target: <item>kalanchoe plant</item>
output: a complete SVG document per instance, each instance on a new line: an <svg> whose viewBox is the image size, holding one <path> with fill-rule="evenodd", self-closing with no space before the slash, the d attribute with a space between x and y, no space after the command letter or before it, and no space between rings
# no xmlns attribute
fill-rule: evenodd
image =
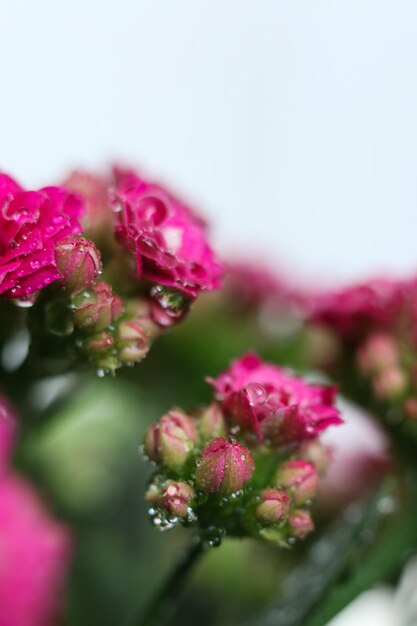
<svg viewBox="0 0 417 626"><path fill-rule="evenodd" d="M50 343L50 358L58 354L62 368L66 360L72 367L89 360L101 373L112 372L124 365L132 365L141 361L148 353L151 343L167 329L179 323L189 311L190 304L201 292L219 288L222 267L208 243L204 222L196 214L161 187L144 181L134 171L115 169L114 174L102 177L78 172L67 179L68 190L64 187L47 187L37 191L26 191L7 174L0 174L0 297L35 309L27 312L27 325L46 337L41 343L44 353Z"/></svg>
<svg viewBox="0 0 417 626"><path fill-rule="evenodd" d="M192 534L189 547L147 613L136 623L136 601L126 608L126 626L167 624L192 563L205 551L224 542L224 548L244 546L233 539L251 538L252 548L280 561L280 577L295 563L295 578L305 581L290 610L272 612L282 626L324 626L342 604L372 581L393 580L400 571L405 555L416 549L415 456L417 433L417 281L378 279L334 292L311 293L263 268L263 263L229 263L225 290L195 309L183 332L171 332L140 369L128 370L147 356L155 340L185 320L199 296L220 289L223 267L210 245L206 222L176 195L132 170L118 167L102 174L74 171L62 184L28 192L7 174L0 174L0 386L19 408L20 421L8 400L0 396L0 626L43 626L56 622L60 610L55 602L67 573L72 541L67 525L55 521L31 484L17 473L30 473L41 485L45 499L53 495L56 514L68 515L81 539L73 579L90 592L85 582L108 556L104 539L108 532L134 534L138 520L127 489L116 503L117 472L127 459L107 459L107 450L120 435L129 450L140 427L135 416L148 414L156 407L162 412L178 389L182 395L181 408L174 406L146 430L142 449L153 470L147 485L145 505L153 526L162 531L185 527L173 540ZM384 459L379 454L382 443L375 446L372 468L356 437L354 451L342 458L343 441L336 439L342 419L336 400L337 389L383 418L393 448L386 451L388 436L383 437ZM109 573L113 614L99 606L92 621L120 618L143 554L119 549L114 541L109 559L116 570ZM80 486L92 467L89 495L100 490L111 509L95 517L60 494L55 484ZM89 366L101 376L118 371L123 381L95 381L96 389L116 389L122 400L120 407L95 396L84 412L77 386ZM389 538L381 556L369 556L377 530L375 525L398 508L399 516L388 522ZM91 528L97 520L112 519L92 549L94 568L89 564ZM248 345L255 345L268 361L248 352L215 377L224 362ZM77 623L78 598L71 584L66 622ZM376 499L367 492L388 473L394 479ZM320 374L304 378L276 363L290 364L295 370L322 369L331 382ZM207 405L196 405L205 372L210 371ZM315 561L313 569L298 577L299 560ZM105 411L113 414L115 429L106 431ZM353 579L351 586L338 592L331 584ZM146 529L139 528L141 550L147 551ZM138 479L133 451L131 476ZM122 423L130 407L132 424ZM89 426L95 432L91 442L85 435ZM358 577L355 563L365 564ZM271 625L270 615L258 625ZM324 618L315 619L325 604ZM297 544L310 535L311 543ZM346 423L353 421L346 408ZM15 441L19 421L20 441Z"/></svg>
<svg viewBox="0 0 417 626"><path fill-rule="evenodd" d="M322 462L316 469L306 445L309 441L315 450L315 458L320 459L318 434L333 424L339 424L342 420L334 402L334 390L323 385L311 384L269 363L262 362L256 355L249 354L234 362L228 370L215 379L208 379L214 387L217 400L207 407L189 415L177 409L165 415L146 432L143 452L157 467L147 492L152 522L161 530L171 529L178 524L195 526L203 541L218 543L219 537L250 535L266 539L280 545L289 545L294 539L304 537L314 526L308 510L319 484L319 475L326 467Z"/></svg>

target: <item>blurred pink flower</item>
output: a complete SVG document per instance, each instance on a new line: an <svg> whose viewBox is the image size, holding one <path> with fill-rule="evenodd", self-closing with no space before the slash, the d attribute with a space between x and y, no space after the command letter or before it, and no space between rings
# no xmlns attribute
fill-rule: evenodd
<svg viewBox="0 0 417 626"><path fill-rule="evenodd" d="M59 187L48 187L35 191L26 191L15 181L5 174L0 174L0 296L7 298L23 298L57 280L61 276L56 264L55 251L57 244L69 235L79 233L81 229L78 221L82 208L81 200L76 196Z"/></svg>
<svg viewBox="0 0 417 626"><path fill-rule="evenodd" d="M262 362L255 354L247 354L232 363L231 367L214 379L208 379L215 389L217 398L222 404L225 411L243 429L254 432L259 439L269 440L275 445L296 443L314 437L328 426L342 422L338 409L334 406L335 388L309 383L272 364Z"/></svg>
<svg viewBox="0 0 417 626"><path fill-rule="evenodd" d="M68 531L48 515L33 488L11 472L9 465L16 429L16 420L14 412L6 398L0 395L0 626L49 626L53 624L58 613L60 604L60 592L69 563L70 551L70 539Z"/></svg>
<svg viewBox="0 0 417 626"><path fill-rule="evenodd" d="M308 316L311 321L320 323L333 329L347 339L359 339L371 331L388 330L395 327L401 310L410 293L410 288L415 287L415 281L405 280L394 280L381 278L350 286L343 289L321 293L310 299Z"/></svg>
<svg viewBox="0 0 417 626"><path fill-rule="evenodd" d="M114 214L110 207L109 190L112 182L110 177L101 176L84 170L75 170L69 174L67 178L62 182L62 186L72 192L82 196L85 204L85 210L82 221L83 226L88 230L92 230L96 231L101 228L114 224Z"/></svg>
<svg viewBox="0 0 417 626"><path fill-rule="evenodd" d="M362 409L350 403L343 402L342 409L344 417L344 423L340 428L328 430L321 439L332 449L332 460L324 477L320 480L319 501L322 507L337 511L351 501L357 499L375 483L379 482L381 478L390 468L389 439L376 419Z"/></svg>
<svg viewBox="0 0 417 626"><path fill-rule="evenodd" d="M204 223L193 211L160 186L146 181L132 171L116 170L117 192L113 204L114 210L118 212L119 222L116 228L117 237L135 257L138 277L143 276L159 284L174 289L191 298L197 297L201 291L219 289L222 267L208 243Z"/></svg>
<svg viewBox="0 0 417 626"><path fill-rule="evenodd" d="M281 276L270 270L260 261L254 261L229 262L226 267L225 282L225 290L234 306L245 307L258 306L266 303L272 305L275 309L284 311L289 310L295 313L298 307L302 308L306 293L288 277Z"/></svg>
<svg viewBox="0 0 417 626"><path fill-rule="evenodd" d="M54 623L60 606L59 596L67 569L70 551L69 537L65 528L48 516L33 489L15 476L7 475L0 478L0 626L48 626Z"/></svg>

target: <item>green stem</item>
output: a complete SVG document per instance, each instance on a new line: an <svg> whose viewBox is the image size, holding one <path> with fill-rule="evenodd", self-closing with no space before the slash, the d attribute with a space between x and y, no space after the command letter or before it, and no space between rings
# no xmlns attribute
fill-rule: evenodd
<svg viewBox="0 0 417 626"><path fill-rule="evenodd" d="M168 576L165 582L150 603L141 616L131 622L131 626L160 626L171 623L171 621L178 608L181 593L193 568L203 553L205 548L200 540L194 540L184 552L178 562Z"/></svg>

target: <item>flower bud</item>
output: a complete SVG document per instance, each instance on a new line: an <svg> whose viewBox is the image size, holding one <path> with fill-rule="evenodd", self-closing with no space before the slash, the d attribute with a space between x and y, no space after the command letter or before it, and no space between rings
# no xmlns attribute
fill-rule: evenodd
<svg viewBox="0 0 417 626"><path fill-rule="evenodd" d="M302 504L311 498L315 495L318 487L319 477L315 467L312 463L299 459L283 463L277 473L276 478L277 483L286 489L290 491L293 497L294 501L297 505Z"/></svg>
<svg viewBox="0 0 417 626"><path fill-rule="evenodd" d="M301 457L313 463L319 474L324 474L327 470L332 460L333 456L331 447L324 444L318 439L307 440L302 443L298 452Z"/></svg>
<svg viewBox="0 0 417 626"><path fill-rule="evenodd" d="M141 298L137 298L128 300L126 307L126 312L130 319L134 319L141 325L146 335L152 339L161 334L161 330L158 324L152 319L152 306L149 299Z"/></svg>
<svg viewBox="0 0 417 626"><path fill-rule="evenodd" d="M288 496L284 491L271 488L263 490L260 495L261 501L258 505L255 512L258 521L266 525L274 524L281 521L288 516L290 509L290 500Z"/></svg>
<svg viewBox="0 0 417 626"><path fill-rule="evenodd" d="M314 529L314 523L312 519L310 514L306 511L300 510L294 510L290 516L288 521L290 530L292 536L299 539L303 538Z"/></svg>
<svg viewBox="0 0 417 626"><path fill-rule="evenodd" d="M398 365L400 357L398 345L392 336L380 333L377 333L370 336L359 348L357 356L357 360L359 367L363 374L369 374L375 372L379 372Z"/></svg>
<svg viewBox="0 0 417 626"><path fill-rule="evenodd" d="M223 413L219 404L214 402L209 406L200 414L198 422L199 431L201 436L204 440L209 440L218 437L224 437L227 432L226 425Z"/></svg>
<svg viewBox="0 0 417 626"><path fill-rule="evenodd" d="M70 293L75 294L85 289L94 283L101 270L101 257L99 252L93 242L80 237L70 236L61 242L55 249L57 267L62 277L62 281Z"/></svg>
<svg viewBox="0 0 417 626"><path fill-rule="evenodd" d="M146 334L141 324L134 320L127 320L121 322L118 329L118 337L119 359L121 363L136 363L141 361L146 355L149 350L149 342Z"/></svg>
<svg viewBox="0 0 417 626"><path fill-rule="evenodd" d="M147 456L156 463L160 463L173 470L180 470L187 460L192 450L197 439L197 434L195 425L192 419L184 413L178 410L173 410L164 416L155 424L149 428L145 435L144 444L144 449Z"/></svg>
<svg viewBox="0 0 417 626"><path fill-rule="evenodd" d="M407 386L407 378L405 373L399 366L393 366L380 372L373 381L373 388L375 393L380 399L387 400L392 399L402 394L405 390Z"/></svg>
<svg viewBox="0 0 417 626"><path fill-rule="evenodd" d="M167 481L162 488L155 485L151 485L145 497L157 507L165 510L169 515L182 518L186 518L190 507L195 496L194 490L191 486L184 482L178 481Z"/></svg>
<svg viewBox="0 0 417 626"><path fill-rule="evenodd" d="M87 339L84 343L84 347L91 353L97 353L109 350L114 344L114 338L110 334L105 332L101 332L101 333L93 335Z"/></svg>
<svg viewBox="0 0 417 626"><path fill-rule="evenodd" d="M249 450L244 446L232 439L217 438L213 440L204 448L201 459L197 462L196 475L196 483L201 490L208 492L218 492L224 495L232 493L240 489L246 481L252 477L255 467L253 459Z"/></svg>
<svg viewBox="0 0 417 626"><path fill-rule="evenodd" d="M123 301L117 296L113 294L111 286L106 283L98 283L93 287L79 294L73 299L74 313L74 320L77 326L90 331L99 332L105 330L112 322L117 320L123 312Z"/></svg>

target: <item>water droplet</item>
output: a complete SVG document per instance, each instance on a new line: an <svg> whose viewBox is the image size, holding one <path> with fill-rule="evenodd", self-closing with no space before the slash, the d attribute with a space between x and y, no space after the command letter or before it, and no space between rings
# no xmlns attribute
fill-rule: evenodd
<svg viewBox="0 0 417 626"><path fill-rule="evenodd" d="M248 398L250 405L253 406L259 405L265 403L267 398L267 393L265 388L261 384L255 383L249 383L245 388Z"/></svg>

